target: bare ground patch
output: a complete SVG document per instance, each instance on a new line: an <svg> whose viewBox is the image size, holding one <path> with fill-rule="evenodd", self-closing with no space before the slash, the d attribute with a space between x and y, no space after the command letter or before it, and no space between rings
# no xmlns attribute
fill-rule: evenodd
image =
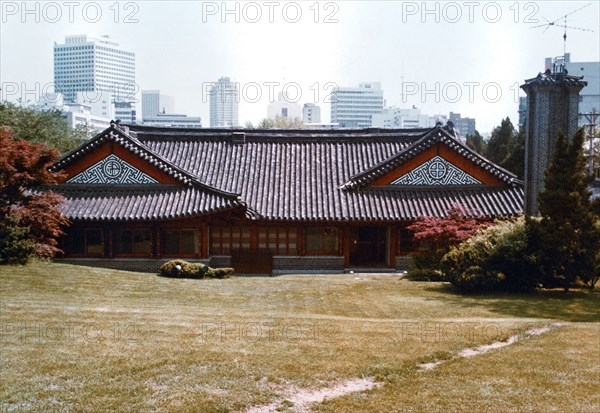
<svg viewBox="0 0 600 413"><path fill-rule="evenodd" d="M531 338L529 337L540 335L560 327L564 325L564 323L553 323L553 325L528 329L522 333L518 333L507 338L506 340L498 341L488 344L481 345L475 348L468 348L461 350L456 356L446 359L416 365L423 370L431 370L443 363L459 358L470 358L504 347L509 346L521 340Z"/></svg>
<svg viewBox="0 0 600 413"><path fill-rule="evenodd" d="M321 389L312 389L300 388L294 385L285 388L282 392L284 396L269 404L260 406L254 406L243 411L243 413L266 413L286 411L298 413L309 413L312 411L310 407L311 405L353 393L365 391L379 387L383 384L377 382L371 377L347 380Z"/></svg>

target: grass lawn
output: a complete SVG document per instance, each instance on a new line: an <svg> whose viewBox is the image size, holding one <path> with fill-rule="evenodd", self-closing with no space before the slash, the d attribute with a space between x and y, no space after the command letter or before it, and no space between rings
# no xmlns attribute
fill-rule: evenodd
<svg viewBox="0 0 600 413"><path fill-rule="evenodd" d="M448 284L410 282L391 275L296 275L215 280L175 280L144 274L37 262L27 267L0 266L0 412L235 412L280 400L289 388L318 389L356 378L371 377L383 384L371 390L353 393L312 405L312 412L600 412L600 291L545 292L529 295L459 295ZM455 357L461 350L502 340L519 333L516 343L470 358ZM529 328L553 326L548 332L530 337L521 333ZM419 369L418 363L447 360L431 371ZM278 410L295 412L293 404L284 401Z"/></svg>

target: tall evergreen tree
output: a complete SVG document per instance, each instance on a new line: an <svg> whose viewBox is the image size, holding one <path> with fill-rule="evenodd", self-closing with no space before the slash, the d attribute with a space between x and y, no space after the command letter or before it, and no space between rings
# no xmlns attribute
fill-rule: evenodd
<svg viewBox="0 0 600 413"><path fill-rule="evenodd" d="M483 138L476 129L472 135L466 135L466 143L468 147L469 147L481 155L486 156L486 143Z"/></svg>
<svg viewBox="0 0 600 413"><path fill-rule="evenodd" d="M584 282L593 283L598 275L597 253L600 248L600 232L594 224L594 216L591 209L589 185L590 179L586 172L586 164L582 147L584 136L582 128L575 135L570 144L564 134L559 133L551 163L545 173L545 189L539 194L538 203L541 220L528 220L533 248L538 251L539 262L545 285L550 286L559 286L567 290L574 284L578 277Z"/></svg>
<svg viewBox="0 0 600 413"><path fill-rule="evenodd" d="M516 134L516 130L508 117L501 121L501 124L493 130L487 145L487 156L491 161L500 165L509 155L510 149L514 142Z"/></svg>
<svg viewBox="0 0 600 413"><path fill-rule="evenodd" d="M501 121L501 125L495 128L492 132L491 137L487 144L486 151L486 156L492 161L502 167L516 174L519 178L524 179L525 149L525 138L523 130L518 134L508 116Z"/></svg>
<svg viewBox="0 0 600 413"><path fill-rule="evenodd" d="M504 160L500 164L500 166L516 174L520 179L524 179L525 157L525 135L522 129L516 136L512 143L510 144L507 155Z"/></svg>

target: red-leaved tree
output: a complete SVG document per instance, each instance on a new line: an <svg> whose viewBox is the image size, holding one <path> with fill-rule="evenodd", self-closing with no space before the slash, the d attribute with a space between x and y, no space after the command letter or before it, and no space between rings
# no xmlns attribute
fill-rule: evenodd
<svg viewBox="0 0 600 413"><path fill-rule="evenodd" d="M412 232L414 240L418 248L418 253L414 260L417 268L427 271L439 271L439 266L441 259L449 250L451 246L456 245L467 239L480 229L484 228L491 225L491 221L480 214L463 205L455 204L447 211L446 216L442 218L430 216L420 217L411 225L406 228Z"/></svg>
<svg viewBox="0 0 600 413"><path fill-rule="evenodd" d="M57 183L61 176L60 173L51 172L49 168L58 157L58 151L49 149L43 144L32 144L27 141L19 141L15 139L10 128L0 128L0 262L26 262L28 257L25 251L18 257L11 257L15 250L15 244L27 246L26 250L42 257L51 257L60 251L57 247L57 238L64 233L61 228L69 223L68 219L61 214L59 207L63 201L63 197L43 187Z"/></svg>

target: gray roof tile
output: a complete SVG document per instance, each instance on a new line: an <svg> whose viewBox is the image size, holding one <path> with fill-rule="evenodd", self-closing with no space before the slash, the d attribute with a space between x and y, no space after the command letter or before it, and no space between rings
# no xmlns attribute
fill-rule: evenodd
<svg viewBox="0 0 600 413"><path fill-rule="evenodd" d="M233 208L245 208L248 219L280 221L389 221L411 220L422 215L442 216L454 203L462 203L487 216L511 216L522 212L523 198L523 185L515 176L478 155L439 129L385 130L372 129L352 130L283 130L171 129L129 125L126 129L114 125L94 139L115 135L112 139L158 163L182 182L182 186L158 185L143 187L79 187L72 185L60 185L58 191L64 194L68 201L64 211L69 218L88 220L140 220L177 218L201 215ZM444 141L464 156L491 172L505 182L505 186L417 187L368 187L364 185L401 163L405 158L421 151L436 141ZM56 163L56 170L93 149L84 145ZM232 139L233 132L239 133Z"/></svg>

